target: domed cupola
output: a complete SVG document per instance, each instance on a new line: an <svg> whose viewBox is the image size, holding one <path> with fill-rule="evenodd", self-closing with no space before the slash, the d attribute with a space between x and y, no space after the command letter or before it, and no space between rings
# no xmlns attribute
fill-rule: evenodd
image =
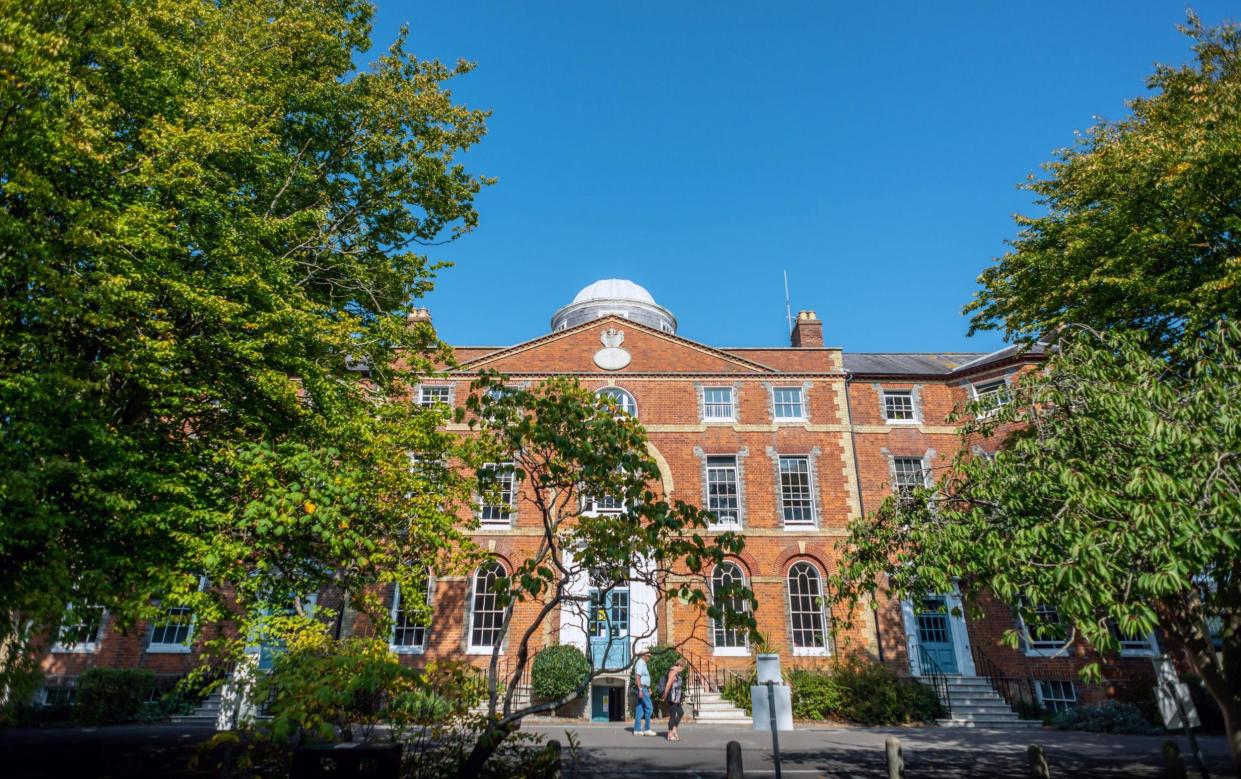
<svg viewBox="0 0 1241 779"><path fill-rule="evenodd" d="M647 290L631 281L622 279L606 279L597 281L582 289L570 304L561 308L553 315L551 323L553 331L559 331L610 315L617 315L668 333L676 333L677 321L671 312L656 303Z"/></svg>

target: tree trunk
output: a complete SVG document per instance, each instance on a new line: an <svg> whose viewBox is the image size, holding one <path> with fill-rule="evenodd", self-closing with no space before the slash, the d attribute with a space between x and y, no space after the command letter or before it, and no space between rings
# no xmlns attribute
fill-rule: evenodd
<svg viewBox="0 0 1241 779"><path fill-rule="evenodd" d="M474 779L480 775L483 766L499 748L505 739L516 730L516 725L512 723L502 726L498 724L496 720L489 720L486 728L477 740L471 753L458 772L458 779Z"/></svg>

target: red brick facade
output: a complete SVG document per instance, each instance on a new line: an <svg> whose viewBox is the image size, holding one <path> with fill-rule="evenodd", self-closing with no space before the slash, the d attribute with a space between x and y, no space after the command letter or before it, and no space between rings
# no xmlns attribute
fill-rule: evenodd
<svg viewBox="0 0 1241 779"><path fill-rule="evenodd" d="M758 599L757 627L788 664L819 664L825 656L859 653L880 659L907 673L911 668L909 649L917 639L910 608L884 600L874 612L824 614L831 648L796 647L791 631L789 568L803 561L812 564L822 587L837 563L836 545L850 520L876 508L892 488L897 458L913 458L931 473L949 464L961 441L948 416L978 388L1028 368L1040 358L1005 350L994 354L854 355L824 344L821 322L810 312L801 313L788 347L722 349L700 344L612 313L509 348L463 347L456 352L459 367L426 385L451 388L453 402L462 403L478 370L497 370L517 381L535 382L552 375L572 375L591 388L620 387L632 396L662 474L664 491L672 497L703 504L706 457L735 456L745 552L735 561ZM959 617L955 661L958 673L973 674L975 654L1014 676L1068 681L1086 658L1033 656L1000 645L1000 636L1015 623L1006 607L984 600L985 618ZM148 626L141 625L128 637L106 627L95 652L47 655L43 667L53 681L73 677L91 665L145 667L167 675L185 673L194 657L190 654L155 654L147 651ZM460 657L469 650L469 577L440 577L433 586L433 616L423 651L409 651L409 663L437 657ZM654 642L679 644L694 659L724 667L747 668L751 658L714 648L711 627L699 610L672 601L659 607ZM519 493L510 529L478 528L473 536L508 568L538 545L538 523L527 501ZM813 494L812 522L794 526L783 521L779 475L779 456L806 457ZM704 410L706 388L729 388L735 411L733 419L708 418ZM601 368L597 357L607 330L620 332L627 364L619 368ZM804 419L776 418L774 396L776 389L800 390ZM1149 673L1149 660L1124 658L1108 666L1121 676ZM562 639L558 615L553 615L538 635L535 648ZM885 411L885 391L909 393L895 400L910 418L891 419ZM523 603L514 615L513 630L524 630L537 605Z"/></svg>

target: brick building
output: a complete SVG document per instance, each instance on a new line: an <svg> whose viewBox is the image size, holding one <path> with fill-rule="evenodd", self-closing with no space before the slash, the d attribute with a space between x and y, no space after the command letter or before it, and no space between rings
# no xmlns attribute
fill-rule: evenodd
<svg viewBox="0 0 1241 779"><path fill-rule="evenodd" d="M610 394L645 426L666 494L715 511L719 529L738 529L747 539L744 553L711 573L713 582L741 578L758 597L757 627L787 665L821 664L833 656L862 653L919 677L934 668L947 676L1011 678L1052 709L1106 693L1106 686L1086 690L1074 673L1088 658L1083 648L1029 634L1020 651L999 645L1000 634L1018 624L1005 606L987 602L983 619L968 618L956 593L943 593L925 604L888 603L852 616L833 614L820 597L837 562L835 547L850 520L875 509L890 490L922 483L952 458L960 442L949 414L964 401L991 392L1003 399L1007 382L1042 356L1010 347L993 353L860 354L825 345L822 324L813 311L799 312L787 346L732 348L698 343L677 335L677 319L638 284L616 279L592 283L553 316L549 334L514 346L456 346L458 367L417 387L414 403L459 403L480 370L497 370L517 382L535 382L550 376L573 376L595 391ZM412 662L448 655L487 659L497 638L498 613L488 595L491 581L536 547L540 530L519 484L502 490L506 505L477 505L475 539L496 558L469 576L434 578L428 588L434 615L428 626L405 619L398 596L391 598L396 625L390 644ZM614 592L602 604L622 633L625 662L637 644L678 644L698 667L746 669L752 652L742 635L714 627L696 610L671 600L656 610L654 592L638 585ZM148 667L171 677L188 669L197 635L150 624L127 636L108 630L105 614L69 626L43 663L52 696L84 668L96 664ZM539 636L538 644L572 643L596 652L598 624L556 614ZM1126 657L1110 659L1104 670L1118 680L1147 674L1156 645L1152 637L1127 641ZM620 677L601 681L591 697L626 681ZM514 629L522 630L524 615L514 614Z"/></svg>

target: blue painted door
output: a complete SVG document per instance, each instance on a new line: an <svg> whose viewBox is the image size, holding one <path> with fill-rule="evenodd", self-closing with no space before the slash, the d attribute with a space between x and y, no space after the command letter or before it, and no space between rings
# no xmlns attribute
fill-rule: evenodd
<svg viewBox="0 0 1241 779"><path fill-rule="evenodd" d="M924 673L935 671L944 674L955 674L959 673L955 649L953 642L950 620L943 597L931 597L924 599L916 616L919 642L925 653L933 665L929 668L924 668Z"/></svg>
<svg viewBox="0 0 1241 779"><path fill-rule="evenodd" d="M628 589L614 589L604 593L592 591L590 623L588 629L590 638L592 663L595 668L620 669L627 665L630 657L629 636L630 603Z"/></svg>
<svg viewBox="0 0 1241 779"><path fill-rule="evenodd" d="M591 719L595 722L608 722L610 719L610 713L609 708L611 688L604 686L596 685L591 687Z"/></svg>

